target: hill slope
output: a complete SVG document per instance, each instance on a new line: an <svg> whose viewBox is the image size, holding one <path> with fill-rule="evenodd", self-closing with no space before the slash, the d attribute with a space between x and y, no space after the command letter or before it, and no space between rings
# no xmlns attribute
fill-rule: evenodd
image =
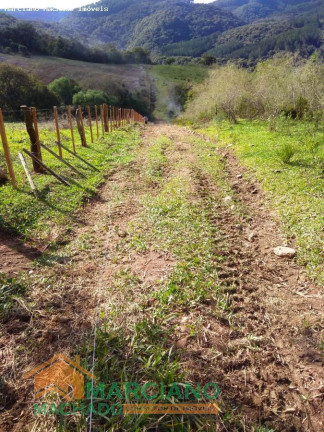
<svg viewBox="0 0 324 432"><path fill-rule="evenodd" d="M243 20L250 23L260 19L268 18L275 15L281 17L293 16L310 12L314 12L323 5L322 0L244 0L216 0L213 4L226 10L231 12L238 17Z"/></svg>
<svg viewBox="0 0 324 432"><path fill-rule="evenodd" d="M92 43L112 43L119 48L130 48L136 46L141 46L154 50L158 50L164 45L210 35L216 32L221 32L245 24L230 12L221 9L215 5L195 4L188 0L102 0L94 6L100 8L108 8L109 12L84 12L74 11L60 23L63 33L72 36L76 34L85 40Z"/></svg>

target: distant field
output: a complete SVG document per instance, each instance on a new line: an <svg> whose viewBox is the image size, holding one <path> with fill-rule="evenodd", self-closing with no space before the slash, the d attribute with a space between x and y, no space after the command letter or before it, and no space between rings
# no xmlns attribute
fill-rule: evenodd
<svg viewBox="0 0 324 432"><path fill-rule="evenodd" d="M158 65L154 66L142 65L110 65L84 62L53 57L42 56L22 57L24 56L0 54L0 63L6 63L18 66L31 73L37 76L46 84L48 84L57 78L62 76L75 79L84 88L90 88L104 91L112 95L116 95L121 88L125 88L131 91L140 91L145 90L147 94L151 94L153 89L156 99L156 107L154 113L155 118L164 120L171 117L167 114L171 111L177 112L179 108L174 89L177 84L202 82L207 76L209 68L199 65Z"/></svg>
<svg viewBox="0 0 324 432"><path fill-rule="evenodd" d="M21 67L37 76L46 84L59 77L64 76L75 79L84 87L89 87L97 89L104 89L109 85L109 81L113 84L122 83L131 90L145 88L147 84L147 73L145 67L141 65L112 65L92 63L65 59L53 57L39 56L26 57L0 54L0 62L3 62Z"/></svg>

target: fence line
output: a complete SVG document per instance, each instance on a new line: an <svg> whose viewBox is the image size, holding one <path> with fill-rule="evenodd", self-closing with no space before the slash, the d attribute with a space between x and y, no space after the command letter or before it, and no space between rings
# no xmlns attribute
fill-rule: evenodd
<svg viewBox="0 0 324 432"><path fill-rule="evenodd" d="M30 157L33 163L34 171L38 173L49 173L53 175L67 186L70 185L51 169L43 163L42 156L42 148L51 153L66 165L70 165L63 159L63 149L69 153L76 156L90 166L87 162L78 156L74 132L73 119L74 118L79 133L80 141L82 147L88 147L86 137L85 124L84 119L87 120L87 124L91 139L91 143L94 144L94 136L92 126L92 114L94 111L94 119L96 126L96 134L98 140L100 135L99 130L99 120L101 124L102 137L116 129L123 127L129 124L140 123L145 123L145 118L133 109L120 108L102 103L99 107L100 119L98 115L98 106L86 105L86 117L85 119L80 105L76 108L75 116L72 115L72 106L67 106L67 118L71 135L71 139L73 152L62 145L58 113L57 107L53 107L53 117L56 134L58 151L58 155L41 143L39 135L37 116L37 111L35 107L21 106L20 112L23 113L27 131L30 139L30 151L23 149L23 152ZM12 161L6 133L3 112L0 107L0 135L4 152L7 169L12 186L17 189L17 183ZM77 171L71 164L70 166L72 170ZM48 110L38 110L39 113ZM37 197L35 190L33 191ZM31 184L29 177L28 181Z"/></svg>

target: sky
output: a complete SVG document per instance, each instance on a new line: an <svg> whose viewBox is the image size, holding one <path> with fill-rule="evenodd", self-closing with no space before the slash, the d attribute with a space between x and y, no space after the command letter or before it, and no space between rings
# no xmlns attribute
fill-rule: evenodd
<svg viewBox="0 0 324 432"><path fill-rule="evenodd" d="M71 9L88 4L94 2L94 0L0 0L0 8L39 8L41 9L50 7L54 7L58 9ZM195 2L200 3L208 3L215 0L195 0Z"/></svg>

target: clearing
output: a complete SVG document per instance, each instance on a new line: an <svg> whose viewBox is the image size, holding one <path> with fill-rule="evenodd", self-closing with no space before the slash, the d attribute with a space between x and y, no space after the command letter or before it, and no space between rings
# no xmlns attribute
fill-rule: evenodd
<svg viewBox="0 0 324 432"><path fill-rule="evenodd" d="M141 139L134 139L119 158L115 158L95 201L91 201L71 220L69 241L45 252L19 281L11 283L16 295L8 295L8 310L3 314L1 334L0 429L6 432L88 431L87 417L79 414L68 416L33 416L32 380L23 379L23 374L59 352L73 358L80 354L83 367L90 370L93 353L95 358L94 374L102 382L162 382L218 383L221 392L219 398L220 414L216 416L111 416L93 418L92 431L188 431L321 432L324 427L323 405L324 395L323 342L323 291L293 259L277 258L272 249L285 242L277 216L272 210L259 185L239 163L230 148L218 150L216 140L199 136L187 128L164 124L144 127ZM97 324L95 353L93 347L95 322Z"/></svg>

